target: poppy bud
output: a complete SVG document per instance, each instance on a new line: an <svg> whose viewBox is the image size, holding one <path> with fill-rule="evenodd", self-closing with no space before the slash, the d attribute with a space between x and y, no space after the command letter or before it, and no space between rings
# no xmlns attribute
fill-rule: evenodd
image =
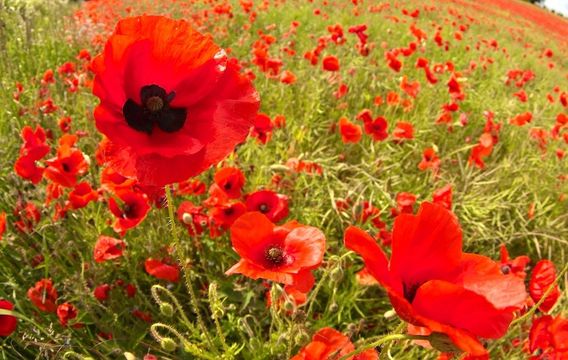
<svg viewBox="0 0 568 360"><path fill-rule="evenodd" d="M285 311L289 312L294 310L294 303L288 299L283 303L283 307Z"/></svg>
<svg viewBox="0 0 568 360"><path fill-rule="evenodd" d="M383 316L387 319L391 318L396 315L396 311L395 313L394 309L392 309L387 311L386 311Z"/></svg>
<svg viewBox="0 0 568 360"><path fill-rule="evenodd" d="M333 282L340 282L343 277L343 271L341 267L339 266L335 268L330 272L330 277Z"/></svg>
<svg viewBox="0 0 568 360"><path fill-rule="evenodd" d="M296 334L295 339L294 338L296 344L303 344L309 341L310 338L306 331L301 330Z"/></svg>
<svg viewBox="0 0 568 360"><path fill-rule="evenodd" d="M173 339L169 338L164 338L160 341L160 345L163 350L167 352L172 352L176 349L177 345Z"/></svg>
<svg viewBox="0 0 568 360"><path fill-rule="evenodd" d="M172 305L169 303L165 303L165 302L160 304L160 313L168 318L173 316L173 310L174 312Z"/></svg>
<svg viewBox="0 0 568 360"><path fill-rule="evenodd" d="M193 220L193 219L192 215L188 213L184 213L182 216L182 220L184 224L188 225L192 224Z"/></svg>
<svg viewBox="0 0 568 360"><path fill-rule="evenodd" d="M126 360L136 360L136 356L133 354L129 352L124 352L123 355L124 355ZM82 359L86 359L88 358L84 358Z"/></svg>
<svg viewBox="0 0 568 360"><path fill-rule="evenodd" d="M334 302L335 303L332 303L329 307L329 311L334 312L336 312L339 308L338 304Z"/></svg>

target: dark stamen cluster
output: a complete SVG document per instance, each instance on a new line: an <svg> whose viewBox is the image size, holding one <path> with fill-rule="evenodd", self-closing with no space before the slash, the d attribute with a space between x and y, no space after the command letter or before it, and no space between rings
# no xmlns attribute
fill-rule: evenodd
<svg viewBox="0 0 568 360"><path fill-rule="evenodd" d="M157 85L150 85L142 87L140 94L141 106L130 98L126 101L123 107L123 114L129 126L138 131L151 134L156 125L163 131L170 133L180 130L183 126L186 120L187 112L185 108L172 108L169 104L175 96L174 91L167 94L165 90Z"/></svg>

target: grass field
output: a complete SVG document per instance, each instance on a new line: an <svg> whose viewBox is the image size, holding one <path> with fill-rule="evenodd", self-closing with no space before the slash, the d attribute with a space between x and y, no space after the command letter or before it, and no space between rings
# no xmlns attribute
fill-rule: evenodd
<svg viewBox="0 0 568 360"><path fill-rule="evenodd" d="M2 235L0 215L0 297L13 303L19 326L11 335L0 338L0 353L3 359L141 359L150 354L158 358L289 359L300 351L320 328L331 327L348 336L357 350L385 335L406 333L406 325L395 313L384 288L355 276L364 267L360 256L344 247L344 230L351 224L368 231L389 254L393 222L400 212L417 213L420 203L433 200L435 191L451 189L449 205L463 229L463 250L493 258L501 267L500 248L504 244L512 257L529 256L526 281L528 291L533 268L541 259L555 263L561 294L548 313L568 317L566 265L568 258L568 20L522 2L453 0L434 1L314 0L241 1L121 0L83 2L2 0L0 6L0 214L6 213L6 229ZM257 120L252 135L224 161L196 177L197 181L173 188L173 212L186 200L203 207L186 220L183 209L172 224L163 188L136 187L151 207L141 223L123 232L117 230L108 204L117 199L98 161L97 147L102 138L92 114L99 101L92 93L93 75L90 59L100 53L119 19L142 14L158 14L188 21L196 30L207 34L241 64L241 72L252 79L260 98L260 112L270 117ZM271 281L224 273L241 258L232 248L230 230L213 227L215 209L208 192L218 168L234 166L244 173L243 195L267 188L288 197L289 215L279 223L292 220L320 229L326 238L323 262L314 271L315 285L307 294L283 295L283 286ZM504 337L482 342L494 359L565 359L568 344L557 344L556 356L530 350L529 335L533 318L543 315L529 296ZM77 177L92 186L92 201L74 210L70 196L76 185L63 186L49 176L49 159L56 158L64 134L79 135L74 148L84 155L84 169ZM48 168L33 181L14 170L23 145L22 130L26 126L45 128L49 152L35 164ZM42 279L53 280L55 305L71 304L78 313L65 325L54 311L42 311L30 298L29 289ZM381 359L437 359L439 351L420 346L405 338L378 346ZM100 234L126 241L124 252L109 261L96 262L92 253ZM382 115L388 125L385 135L365 133L364 110L370 109L371 121ZM182 271L170 281L147 271L149 257L169 265L166 275ZM106 300L97 299L94 290L105 284ZM338 60L338 69L331 71L329 55ZM40 303L51 296L40 288Z"/></svg>

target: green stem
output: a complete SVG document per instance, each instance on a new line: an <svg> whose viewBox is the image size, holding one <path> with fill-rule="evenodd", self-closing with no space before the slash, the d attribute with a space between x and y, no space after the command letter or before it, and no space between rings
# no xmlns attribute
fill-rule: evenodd
<svg viewBox="0 0 568 360"><path fill-rule="evenodd" d="M183 261L182 252L182 247L177 233L177 229L175 224L174 205L170 187L166 185L165 189L165 193L167 201L168 212L170 220L170 227L175 246L175 251L177 255L179 264L181 266L184 279L184 283L189 294L191 303L197 320L198 325L212 350L216 352L216 348L200 313L196 295L192 285L189 270Z"/></svg>
<svg viewBox="0 0 568 360"><path fill-rule="evenodd" d="M363 352L367 350L372 349L383 344L384 343L397 340L427 340L427 337L419 335L395 334L391 334L385 336L370 344L363 346L356 350L341 357L339 360L346 360Z"/></svg>

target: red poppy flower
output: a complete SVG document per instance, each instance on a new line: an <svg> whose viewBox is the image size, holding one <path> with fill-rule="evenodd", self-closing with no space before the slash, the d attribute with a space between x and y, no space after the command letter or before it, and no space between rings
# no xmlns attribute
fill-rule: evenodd
<svg viewBox="0 0 568 360"><path fill-rule="evenodd" d="M504 244L500 245L500 256L501 270L503 274L508 274L510 273L524 280L526 276L525 270L527 266L530 262L530 258L526 255L515 257L517 258L511 259L509 258L509 254Z"/></svg>
<svg viewBox="0 0 568 360"><path fill-rule="evenodd" d="M272 132L274 125L272 121L268 115L262 113L258 113L254 121L254 125L253 130L251 134L253 137L257 138L260 143L265 144L270 140Z"/></svg>
<svg viewBox="0 0 568 360"><path fill-rule="evenodd" d="M419 81L409 82L408 82L406 74L402 79L400 85L400 89L406 93L411 97L415 99L420 91L420 85Z"/></svg>
<svg viewBox="0 0 568 360"><path fill-rule="evenodd" d="M345 117L341 117L339 121L339 128L342 140L344 144L351 143L358 143L362 136L362 130L360 126L353 123Z"/></svg>
<svg viewBox="0 0 568 360"><path fill-rule="evenodd" d="M223 229L227 229L243 214L248 210L245 204L241 202L235 202L233 203L228 203L220 205L213 207L210 211L210 215L213 223L217 226Z"/></svg>
<svg viewBox="0 0 568 360"><path fill-rule="evenodd" d="M14 214L18 220L14 222L14 226L21 232L29 233L34 230L35 225L41 220L41 215L35 204L28 201L25 205L20 203L19 202L14 210Z"/></svg>
<svg viewBox="0 0 568 360"><path fill-rule="evenodd" d="M1 241L6 230L6 218L7 214L5 212L1 212L0 215L0 239Z"/></svg>
<svg viewBox="0 0 568 360"><path fill-rule="evenodd" d="M400 121L396 123L395 128L392 133L393 137L398 140L413 139L414 137L414 129L412 124L408 122L402 121Z"/></svg>
<svg viewBox="0 0 568 360"><path fill-rule="evenodd" d="M248 211L257 211L263 213L272 222L277 223L289 215L288 197L270 190L260 190L246 195L246 204Z"/></svg>
<svg viewBox="0 0 568 360"><path fill-rule="evenodd" d="M100 302L107 300L111 289L110 285L106 284L102 284L102 285L97 286L94 291L93 294L97 300L102 301Z"/></svg>
<svg viewBox="0 0 568 360"><path fill-rule="evenodd" d="M344 335L332 328L327 327L319 330L314 335L311 342L302 348L299 353L291 358L291 360L311 360L338 359L356 350L354 346L347 336ZM369 349L359 354L349 358L349 360L377 360L380 358L374 349Z"/></svg>
<svg viewBox="0 0 568 360"><path fill-rule="evenodd" d="M434 191L433 194L433 203L440 205L444 207L449 210L451 210L452 204L452 188L451 183L447 185Z"/></svg>
<svg viewBox="0 0 568 360"><path fill-rule="evenodd" d="M331 55L324 57L322 62L323 68L324 70L332 72L338 71L340 67L339 64L337 57Z"/></svg>
<svg viewBox="0 0 568 360"><path fill-rule="evenodd" d="M69 303L63 303L57 307L57 311L56 311L59 321L62 326L67 326L69 321L76 318L78 314L78 312L74 305L73 305Z"/></svg>
<svg viewBox="0 0 568 360"><path fill-rule="evenodd" d="M113 193L122 190L131 190L136 183L136 180L127 178L117 172L109 167L104 167L101 173L101 181L100 179L102 189Z"/></svg>
<svg viewBox="0 0 568 360"><path fill-rule="evenodd" d="M34 160L38 160L42 158L49 153L50 149L49 145L46 144L46 135L45 131L42 127L38 125L34 131L30 126L24 126L21 132L21 136L24 142L20 149L20 156L24 156L29 157Z"/></svg>
<svg viewBox="0 0 568 360"><path fill-rule="evenodd" d="M413 213L414 204L416 203L417 197L416 195L411 193L405 192L401 192L396 195L397 211L398 214L403 213Z"/></svg>
<svg viewBox="0 0 568 360"><path fill-rule="evenodd" d="M231 228L231 240L234 250L241 256L241 260L226 272L227 275L239 273L254 279L263 278L288 285L292 285L300 291L307 292L314 285L314 279L311 270L317 268L322 262L325 249L325 236L319 229L294 222L288 223L282 226L276 226L263 214L259 212L249 212L237 219Z"/></svg>
<svg viewBox="0 0 568 360"><path fill-rule="evenodd" d="M28 156L20 156L16 161L14 165L14 170L18 176L26 180L31 181L34 185L40 182L43 176L44 168L36 165L36 160Z"/></svg>
<svg viewBox="0 0 568 360"><path fill-rule="evenodd" d="M116 218L115 222L113 224L113 229L119 233L123 233L127 230L136 226L143 221L150 209L150 206L146 195L142 193L126 190L121 190L116 193L116 198L114 197L109 198L108 205L111 212Z"/></svg>
<svg viewBox="0 0 568 360"><path fill-rule="evenodd" d="M101 235L98 239L94 247L94 258L96 262L102 262L118 258L122 256L124 248L127 246L124 241L107 236Z"/></svg>
<svg viewBox="0 0 568 360"><path fill-rule="evenodd" d="M190 179L190 180L185 181L178 184L177 194L188 195L200 195L206 192L206 184L199 180L194 179Z"/></svg>
<svg viewBox="0 0 568 360"><path fill-rule="evenodd" d="M0 315L0 337L6 337L12 334L16 330L17 326L17 318L11 315ZM14 307L12 303L4 299L0 299L0 309L12 311Z"/></svg>
<svg viewBox="0 0 568 360"><path fill-rule="evenodd" d="M25 126L21 132L21 136L24 141L20 149L20 154L14 166L14 169L17 174L24 179L29 180L34 184L36 184L42 179L44 168L36 165L36 161L41 159L50 152L50 148L46 143L46 134L43 128L38 125L34 131L30 126Z"/></svg>
<svg viewBox="0 0 568 360"><path fill-rule="evenodd" d="M144 264L146 272L152 276L158 279L165 280L172 282L177 282L179 279L180 271L178 267L173 265L170 265L159 260L148 258Z"/></svg>
<svg viewBox="0 0 568 360"><path fill-rule="evenodd" d="M89 202L98 200L98 195L97 191L93 190L90 184L84 181L76 185L73 190L69 194L69 201L72 209L77 209L85 207Z"/></svg>
<svg viewBox="0 0 568 360"><path fill-rule="evenodd" d="M242 189L245 183L245 178L243 174L240 169L232 167L226 167L219 170L215 173L214 180L217 185L223 190L230 199L235 199L240 197Z"/></svg>
<svg viewBox="0 0 568 360"><path fill-rule="evenodd" d="M53 287L53 283L51 279L43 279L35 283L34 287L30 288L27 293L29 299L36 307L42 311L47 312L55 312L57 307L56 303L58 296L56 289Z"/></svg>
<svg viewBox="0 0 568 360"><path fill-rule="evenodd" d="M428 328L431 332L445 334L460 349L473 355L484 356L487 352L479 341L478 337L494 339L503 336L513 318L513 314L525 301L526 293L523 281L515 276L502 274L499 265L490 259L481 255L462 253L462 232L454 215L441 206L424 202L417 215L401 214L395 219L392 237L392 254L389 261L374 239L358 228L351 226L345 231L345 245L361 255L369 272L385 287L395 310L402 319L414 325Z"/></svg>
<svg viewBox="0 0 568 360"><path fill-rule="evenodd" d="M540 260L533 269L529 283L529 294L535 303L541 300L548 288L553 285L553 284L556 279L556 270L553 262L549 260ZM561 294L560 290L557 284L555 284L554 288L539 307L541 311L546 312L550 311L557 301Z"/></svg>
<svg viewBox="0 0 568 360"><path fill-rule="evenodd" d="M183 201L179 206L177 210L177 217L186 227L190 236L200 235L209 224L209 220L207 215L203 213L203 208L200 206L196 206L192 203L188 201Z"/></svg>
<svg viewBox="0 0 568 360"><path fill-rule="evenodd" d="M253 123L259 104L259 98L249 79L239 74L235 62L228 61L226 54L210 38L199 33L184 20L174 20L159 16L140 16L121 20L107 42L103 53L95 58L92 65L95 76L92 92L102 100L94 112L97 129L110 139L112 146L107 147L105 157L109 164L122 175L135 178L143 184L160 186L185 180L200 173L225 158L237 145L245 140Z"/></svg>
<svg viewBox="0 0 568 360"><path fill-rule="evenodd" d="M511 119L510 119L509 123L513 125L520 126L522 126L532 121L532 114L531 112L527 112L522 114L517 115Z"/></svg>
<svg viewBox="0 0 568 360"><path fill-rule="evenodd" d="M550 359L563 360L568 358L568 320L559 316L553 317L549 315L545 315L534 319L530 330L529 339L529 349L532 355L530 360L546 360Z"/></svg>
<svg viewBox="0 0 568 360"><path fill-rule="evenodd" d="M432 169L433 173L436 174L438 173L441 161L434 148L430 147L424 150L422 155L422 159L418 166L419 169L423 171L427 169Z"/></svg>
<svg viewBox="0 0 568 360"><path fill-rule="evenodd" d="M48 179L64 187L72 187L76 184L78 176L82 175L88 171L88 164L83 153L78 149L74 147L77 140L76 135L65 134L60 139L56 157L46 161L47 166L44 172L44 176Z"/></svg>

